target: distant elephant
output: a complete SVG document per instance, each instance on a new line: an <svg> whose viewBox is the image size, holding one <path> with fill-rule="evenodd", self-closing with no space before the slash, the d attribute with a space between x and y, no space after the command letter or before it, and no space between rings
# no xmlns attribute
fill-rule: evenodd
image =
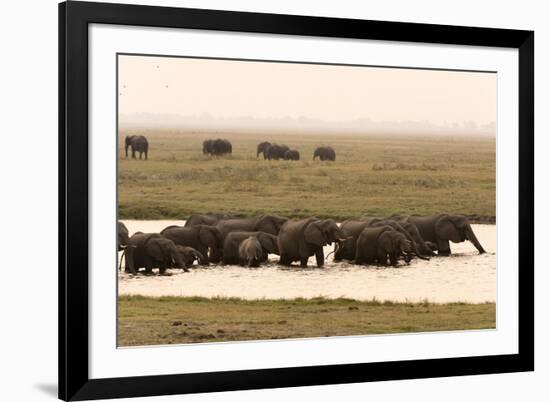
<svg viewBox="0 0 550 402"><path fill-rule="evenodd" d="M176 244L183 246L192 247L205 257L200 261L201 265L209 265L208 251L210 248L211 252L221 249L223 243L223 239L219 230L215 226L201 225L187 227L177 226L173 225L166 228L161 231L161 235L171 240Z"/></svg>
<svg viewBox="0 0 550 402"><path fill-rule="evenodd" d="M124 247L129 245L130 236L129 238L129 232L125 224L119 221L118 224L118 250L121 251L125 249L126 248Z"/></svg>
<svg viewBox="0 0 550 402"><path fill-rule="evenodd" d="M239 258L242 265L249 267L258 267L262 256L262 247L256 236L250 236L241 241L238 250Z"/></svg>
<svg viewBox="0 0 550 402"><path fill-rule="evenodd" d="M279 254L277 237L278 236L259 231L253 232L235 231L227 234L224 241L222 257L222 262L225 264L235 264L239 263L239 246L243 240L251 236L257 238L260 244L262 252L258 262L265 262L268 258L268 254Z"/></svg>
<svg viewBox="0 0 550 402"><path fill-rule="evenodd" d="M280 255L280 263L284 265L290 265L295 261L299 261L302 268L306 267L310 256L315 255L317 266L324 266L324 256L323 247L334 242L343 242L346 240L344 235L333 219L325 219L309 218L300 220L288 220L281 228L278 238L278 243Z"/></svg>
<svg viewBox="0 0 550 402"><path fill-rule="evenodd" d="M182 259L184 263L186 268L192 266L195 260L200 264L204 264L205 256L199 252L191 247L176 245L176 249Z"/></svg>
<svg viewBox="0 0 550 402"><path fill-rule="evenodd" d="M129 247L126 248L126 272L130 272L136 274L140 268L144 267L147 274L151 274L153 268L158 267L160 275L165 273L166 269L170 267L181 268L188 271L185 264L177 250L175 244L170 240L157 233L143 233L139 232L130 237Z"/></svg>
<svg viewBox="0 0 550 402"><path fill-rule="evenodd" d="M128 159L128 148L131 147L132 153L132 159L136 159L135 152L139 152L139 158L141 161L143 153L146 161L148 158L148 146L149 148L148 140L143 136L131 135L133 136L126 136L125 141L125 155Z"/></svg>
<svg viewBox="0 0 550 402"><path fill-rule="evenodd" d="M335 161L336 156L335 152L333 148L329 146L322 146L316 148L313 155L313 159L314 161L317 156L322 161Z"/></svg>
<svg viewBox="0 0 550 402"><path fill-rule="evenodd" d="M218 156L232 153L232 144L228 140L224 139L218 139L210 140L205 140L203 143L203 154L209 154L214 156Z"/></svg>
<svg viewBox="0 0 550 402"><path fill-rule="evenodd" d="M370 227L368 226L362 231L357 241L356 247L355 264L373 264L377 263L381 265L388 265L388 259L391 265L397 266L399 257L404 255L405 261L409 262L413 252L411 242L406 238L404 234L395 230L390 226L386 225L384 226Z"/></svg>
<svg viewBox="0 0 550 402"><path fill-rule="evenodd" d="M212 139L208 139L203 141L203 154L208 155L212 153L212 144L213 140Z"/></svg>
<svg viewBox="0 0 550 402"><path fill-rule="evenodd" d="M298 160L300 159L300 155L299 151L295 150L287 150L284 155L283 158L286 160Z"/></svg>
<svg viewBox="0 0 550 402"><path fill-rule="evenodd" d="M475 235L467 218L462 215L439 214L430 216L418 217L409 217L405 220L416 225L423 239L436 245L438 255L443 256L449 256L451 252L449 241L456 243L463 242L468 239L476 248L481 255L486 252Z"/></svg>
<svg viewBox="0 0 550 402"><path fill-rule="evenodd" d="M278 235L280 228L288 219L286 218L274 215L260 215L256 217L246 218L238 218L222 220L215 225L221 231L223 239L231 232L240 231L257 232L259 231L274 235ZM210 260L216 263L221 261L221 251L217 254L210 255Z"/></svg>
<svg viewBox="0 0 550 402"><path fill-rule="evenodd" d="M225 219L230 219L231 216L223 214L192 214L186 221L184 226L187 227L199 225L206 225L213 226L217 224L220 220Z"/></svg>
<svg viewBox="0 0 550 402"><path fill-rule="evenodd" d="M285 154L289 149L290 148L286 145L271 144L273 145L269 146L265 152L267 152L267 159L271 160L275 159L276 160L283 159Z"/></svg>
<svg viewBox="0 0 550 402"><path fill-rule="evenodd" d="M263 142L257 145L257 157L259 157L259 154L262 153L265 160L266 158L267 160L267 150L272 144L269 142Z"/></svg>

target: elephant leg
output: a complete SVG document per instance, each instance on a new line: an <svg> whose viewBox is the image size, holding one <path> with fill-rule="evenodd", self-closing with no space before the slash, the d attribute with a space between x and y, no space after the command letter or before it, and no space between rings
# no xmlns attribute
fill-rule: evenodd
<svg viewBox="0 0 550 402"><path fill-rule="evenodd" d="M384 250L379 250L377 255L378 263L385 266L388 265L388 261L387 254Z"/></svg>
<svg viewBox="0 0 550 402"><path fill-rule="evenodd" d="M268 253L266 252L262 252L262 255L259 261L260 262L264 263L268 261Z"/></svg>
<svg viewBox="0 0 550 402"><path fill-rule="evenodd" d="M159 267L159 273L160 275L164 275L166 272L167 267L166 264L161 264Z"/></svg>
<svg viewBox="0 0 550 402"><path fill-rule="evenodd" d="M290 266L292 261L288 258L289 257L282 253L280 255L280 260L279 262L281 265Z"/></svg>
<svg viewBox="0 0 550 402"><path fill-rule="evenodd" d="M315 254L317 265L318 267L322 267L324 264L324 256L323 249L321 248L315 252Z"/></svg>
<svg viewBox="0 0 550 402"><path fill-rule="evenodd" d="M305 257L301 257L300 260L300 266L303 267L307 267L307 265L309 257L307 256Z"/></svg>
<svg viewBox="0 0 550 402"><path fill-rule="evenodd" d="M144 152L145 160L148 160L148 151L146 151Z"/></svg>
<svg viewBox="0 0 550 402"><path fill-rule="evenodd" d="M153 268L154 266L153 261L150 257L146 255L144 259L145 273L147 275L151 275L153 272Z"/></svg>
<svg viewBox="0 0 550 402"><path fill-rule="evenodd" d="M210 254L205 254L206 263L203 265L209 265L207 264L208 262L213 263L218 263L220 262L222 258L222 254L221 250L217 249L210 249Z"/></svg>
<svg viewBox="0 0 550 402"><path fill-rule="evenodd" d="M448 240L443 240L437 239L438 256L450 256L451 252L450 245Z"/></svg>

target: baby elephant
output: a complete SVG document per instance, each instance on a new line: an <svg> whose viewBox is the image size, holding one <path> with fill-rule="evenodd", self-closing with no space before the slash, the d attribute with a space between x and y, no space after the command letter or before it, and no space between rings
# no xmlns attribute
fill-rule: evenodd
<svg viewBox="0 0 550 402"><path fill-rule="evenodd" d="M250 236L242 241L239 247L239 256L241 264L250 267L258 267L262 256L262 248L260 243L256 237Z"/></svg>
<svg viewBox="0 0 550 402"><path fill-rule="evenodd" d="M358 264L372 264L377 263L381 265L388 265L388 258L392 266L397 266L398 260L401 256L405 256L405 261L409 262L413 254L412 244L403 234L395 230L390 226L382 226L380 227L366 227L361 233L357 241L355 263Z"/></svg>
<svg viewBox="0 0 550 402"><path fill-rule="evenodd" d="M195 260L198 261L199 264L204 265L205 257L198 251L191 247L176 245L176 249L181 258L185 264L185 268L192 266Z"/></svg>

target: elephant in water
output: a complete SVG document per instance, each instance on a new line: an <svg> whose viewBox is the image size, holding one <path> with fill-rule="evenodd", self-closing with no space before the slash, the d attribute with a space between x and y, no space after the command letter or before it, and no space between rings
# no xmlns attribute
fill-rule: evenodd
<svg viewBox="0 0 550 402"><path fill-rule="evenodd" d="M186 268L192 266L195 260L199 262L198 263L203 265L205 258L203 255L193 248L191 247L176 245L176 249L182 259L184 263Z"/></svg>
<svg viewBox="0 0 550 402"><path fill-rule="evenodd" d="M279 254L277 236L260 231L254 232L235 231L227 234L224 241L222 261L225 264L235 264L239 263L239 247L243 240L251 236L257 238L260 244L262 252L258 262L265 262L268 258L268 254Z"/></svg>
<svg viewBox="0 0 550 402"><path fill-rule="evenodd" d="M425 255L431 255L431 250L425 246L428 251L427 253L421 253L417 247L414 238L400 223L390 220L375 218L363 218L359 221L353 220L349 220L342 223L340 228L348 240L343 244L337 244L334 251L335 253L334 257L335 261L343 260L343 259L351 261L355 259L356 253L357 241L363 230L368 227L375 227L390 226L396 231L401 233L405 238L411 242L412 252L422 259L429 260L429 258Z"/></svg>
<svg viewBox="0 0 550 402"><path fill-rule="evenodd" d="M139 151L139 158L141 161L143 153L146 161L148 158L148 145L149 147L148 140L143 136L133 135L131 136L126 136L125 141L125 155L128 159L128 148L131 147L132 153L132 159L136 159L135 153Z"/></svg>
<svg viewBox="0 0 550 402"><path fill-rule="evenodd" d="M119 221L118 224L118 250L121 251L125 249L129 244L130 237L129 236L129 232L127 228L123 223Z"/></svg>
<svg viewBox="0 0 550 402"><path fill-rule="evenodd" d="M170 240L157 233L147 233L137 232L130 239L129 245L126 249L126 272L137 273L140 268L144 267L147 274L152 273L152 268L159 267L159 274L164 274L167 268L171 267L182 268L187 272L188 270L185 263L178 252L174 243Z"/></svg>
<svg viewBox="0 0 550 402"><path fill-rule="evenodd" d="M267 142L263 142L257 145L257 157L259 157L259 154L262 153L265 160L266 158L267 160L267 149L272 145L271 143L266 141Z"/></svg>
<svg viewBox="0 0 550 402"><path fill-rule="evenodd" d="M171 240L176 244L183 246L192 247L205 257L200 261L201 265L209 265L208 251L210 249L212 251L220 249L223 245L223 240L222 235L216 227L205 225L199 225L188 227L183 227L174 225L166 228L161 231L161 235Z"/></svg>
<svg viewBox="0 0 550 402"><path fill-rule="evenodd" d="M430 256L434 255L433 251L421 236L417 226L404 220L399 220L388 218L382 218L362 217L360 221L365 221L369 223L369 226L378 226L389 225L394 229L404 234L408 240L412 242L412 246L415 253L419 258L429 260Z"/></svg>
<svg viewBox="0 0 550 402"><path fill-rule="evenodd" d="M345 242L346 238L333 219L325 219L310 218L299 220L288 220L282 227L279 233L278 240L278 244L280 255L280 263L284 265L290 265L295 261L300 261L301 267L306 267L310 256L315 255L317 264L320 267L324 265L324 256L323 247L334 242Z"/></svg>
<svg viewBox="0 0 550 402"><path fill-rule="evenodd" d="M318 156L321 161L335 161L336 156L335 151L332 147L328 146L322 146L316 148L313 155L313 160L315 160Z"/></svg>
<svg viewBox="0 0 550 402"><path fill-rule="evenodd" d="M267 152L267 159L271 160L274 159L276 160L283 159L285 154L290 148L286 145L282 144L283 145L273 144L267 148L265 152Z"/></svg>
<svg viewBox="0 0 550 402"><path fill-rule="evenodd" d="M486 252L478 240L467 218L462 215L440 214L431 216L417 217L409 217L404 220L414 224L418 229L423 239L436 245L438 255L443 256L448 256L451 254L450 241L457 243L469 240L476 248L481 255Z"/></svg>
<svg viewBox="0 0 550 402"><path fill-rule="evenodd" d="M388 265L388 260L392 265L397 266L399 257L403 255L406 262L410 261L413 251L411 241L407 240L404 234L397 231L387 224L383 226L371 227L367 226L361 233L357 239L355 261L356 264L373 264L377 263L381 265Z"/></svg>
<svg viewBox="0 0 550 402"><path fill-rule="evenodd" d="M262 256L262 247L257 237L253 236L249 236L240 243L238 251L240 262L244 265L248 267L258 267Z"/></svg>
<svg viewBox="0 0 550 402"><path fill-rule="evenodd" d="M300 155L299 151L291 149L286 151L283 157L286 160L298 160L300 159Z"/></svg>
<svg viewBox="0 0 550 402"><path fill-rule="evenodd" d="M218 228L222 234L223 240L231 232L241 231L242 232L263 232L277 236L283 224L288 220L287 218L275 215L260 215L256 217L246 218L238 218L221 220L216 224L216 228ZM221 251L217 254L213 253L210 257L211 262L218 262L222 259Z"/></svg>

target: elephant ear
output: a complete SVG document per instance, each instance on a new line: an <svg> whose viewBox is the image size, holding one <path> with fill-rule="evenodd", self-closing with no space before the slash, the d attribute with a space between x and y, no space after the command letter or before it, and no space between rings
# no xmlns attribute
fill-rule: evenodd
<svg viewBox="0 0 550 402"><path fill-rule="evenodd" d="M381 248L388 253L393 252L394 235L393 231L387 230L385 230L378 236L377 241L378 247Z"/></svg>
<svg viewBox="0 0 550 402"><path fill-rule="evenodd" d="M150 239L147 243L147 252L153 259L157 261L161 261L164 260L164 256L165 254L161 239Z"/></svg>
<svg viewBox="0 0 550 402"><path fill-rule="evenodd" d="M258 239L263 249L270 253L274 253L277 249L277 239L275 236L269 235L262 235L258 237Z"/></svg>
<svg viewBox="0 0 550 402"><path fill-rule="evenodd" d="M271 234L274 234L278 232L277 227L274 220L271 216L267 215L262 215L259 219L257 227L257 231L260 231Z"/></svg>
<svg viewBox="0 0 550 402"><path fill-rule="evenodd" d="M205 226L201 226L199 230L199 239L202 244L206 246L209 246L216 243L216 239L215 239L211 229L209 227Z"/></svg>
<svg viewBox="0 0 550 402"><path fill-rule="evenodd" d="M315 246L321 247L328 244L327 240L321 228L321 221L314 221L309 223L306 228L304 232L304 237L307 243L317 245Z"/></svg>
<svg viewBox="0 0 550 402"><path fill-rule="evenodd" d="M462 237L459 232L453 221L452 221L448 215L443 215L436 221L435 226L435 230L438 237L445 240L449 240L455 242L462 242Z"/></svg>

